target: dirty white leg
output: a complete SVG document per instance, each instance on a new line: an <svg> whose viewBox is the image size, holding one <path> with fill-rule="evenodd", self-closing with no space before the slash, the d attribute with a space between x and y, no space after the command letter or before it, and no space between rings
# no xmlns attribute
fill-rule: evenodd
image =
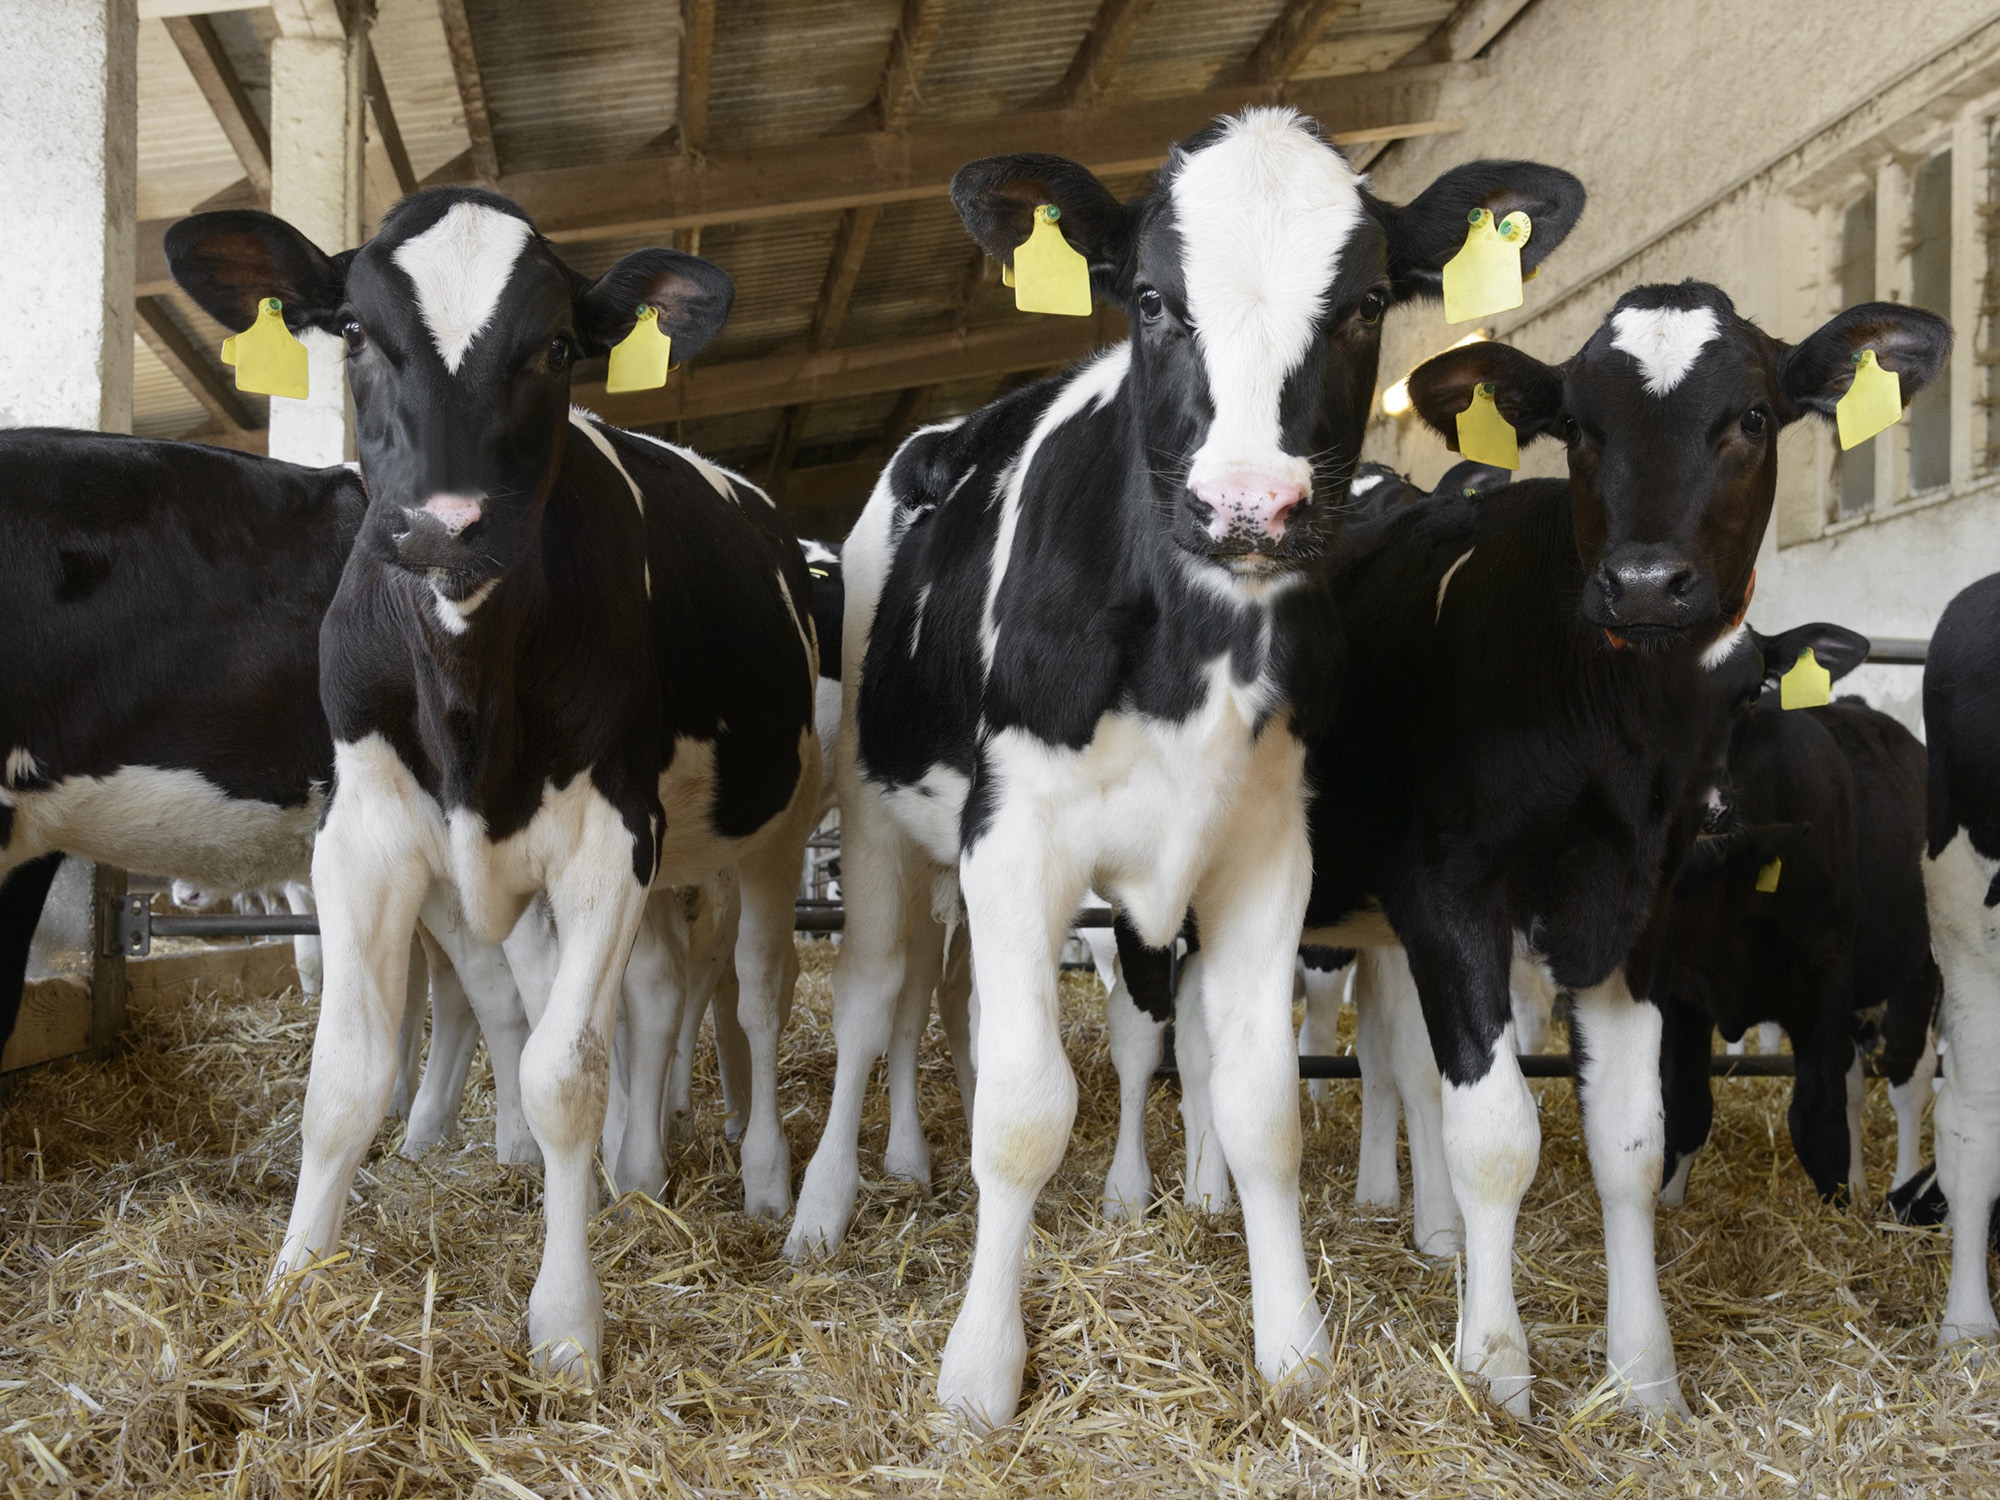
<svg viewBox="0 0 2000 1500"><path fill-rule="evenodd" d="M1091 957L1095 971L1108 996L1116 983L1117 977L1117 948L1113 929L1109 927L1092 927L1076 929ZM1092 892L1086 895L1086 904L1099 905L1102 900Z"/></svg>
<svg viewBox="0 0 2000 1500"><path fill-rule="evenodd" d="M1514 961L1510 973L1510 997L1517 1046L1522 1056L1546 1051L1557 990L1543 964L1527 947L1521 935L1517 933Z"/></svg>
<svg viewBox="0 0 2000 1500"><path fill-rule="evenodd" d="M414 1160L447 1138L455 1130L469 1070L480 1033L472 1008L455 970L434 937L419 924L416 935L423 945L430 989L431 1037L420 1086L411 1106L402 1156Z"/></svg>
<svg viewBox="0 0 2000 1500"><path fill-rule="evenodd" d="M1662 1018L1657 1006L1632 997L1621 970L1601 984L1574 994L1571 1025L1579 1030L1581 1063L1578 1085L1592 1169L1601 1200L1607 1263L1607 1357L1610 1369L1622 1379L1631 1404L1654 1411L1670 1408L1685 1413L1665 1310L1659 1288L1655 1243L1655 1205L1662 1184L1664 1120L1659 1064Z"/></svg>
<svg viewBox="0 0 2000 1500"><path fill-rule="evenodd" d="M1077 1087L1060 1039L1057 980L1060 945L1084 883L1081 872L1055 866L1039 805L1027 804L1003 812L961 864L961 882L982 991L979 1042L981 1078L973 1134L973 1171L980 1190L975 1253L965 1297L946 1344L938 1385L939 1401L978 1427L1002 1426L1015 1416L1024 1372L1026 1342L1019 1296L1023 1259L1036 1196L1060 1163L1073 1124Z"/></svg>
<svg viewBox="0 0 2000 1500"><path fill-rule="evenodd" d="M926 926L918 923L906 956L905 980L899 991L886 1071L890 1104L890 1124L883 1169L891 1176L930 1187L930 1154L920 1115L917 1072L919 1042L929 1019L933 988L942 967L944 931L934 920Z"/></svg>
<svg viewBox="0 0 2000 1500"><path fill-rule="evenodd" d="M832 1251L842 1242L853 1214L859 1185L858 1135L873 1062L887 1051L906 966L906 945L916 940L916 923L932 923L929 901L931 867L916 849L904 842L878 792L849 778L842 786L843 836L842 863L846 920L843 942L833 971L833 1024L837 1048L836 1076L825 1127L802 1182L794 1222L784 1252L791 1258Z"/></svg>
<svg viewBox="0 0 2000 1500"><path fill-rule="evenodd" d="M512 936L504 949L473 932L449 882L436 883L422 909L423 927L443 951L455 971L485 1039L495 1091L495 1151L502 1164L538 1164L542 1158L520 1101L520 1058L528 1036L528 1018L509 955L514 949ZM547 969L553 974L553 930L535 912L547 912L538 898L518 922L516 934L526 932L538 963L543 962L538 945L547 942Z"/></svg>
<svg viewBox="0 0 2000 1500"><path fill-rule="evenodd" d="M1924 859L1924 873L1934 952L1943 977L1942 1026L1944 1084L1935 1101L1934 1128L1939 1183L1948 1204L1953 1246L1947 1300L1940 1328L1940 1343L2000 1338L1988 1277L1988 1234L1993 1205L2000 1196L2000 908L1985 906L1985 894L2000 865L1977 854L1962 830L1935 860Z"/></svg>
<svg viewBox="0 0 2000 1500"><path fill-rule="evenodd" d="M1117 1144L1103 1190L1102 1211L1107 1219L1136 1221L1143 1218L1152 1195L1146 1143L1146 1109L1153 1077L1161 1058L1165 1026L1137 1007L1120 971L1114 968L1114 982L1105 1001L1108 1041L1120 1088L1120 1118Z"/></svg>
<svg viewBox="0 0 2000 1500"><path fill-rule="evenodd" d="M1298 1041L1298 1053L1302 1056L1332 1056L1338 1054L1338 1022L1343 993L1352 980L1355 967L1351 964L1335 971L1302 964L1305 1005ZM1314 1079L1308 1083L1308 1091L1314 1102L1322 1102L1329 1097L1332 1080Z"/></svg>
<svg viewBox="0 0 2000 1500"><path fill-rule="evenodd" d="M273 1278L327 1255L336 1248L349 1188L389 1105L397 1068L397 1041L408 991L410 936L432 875L421 840L427 831L421 792L385 746L337 746L340 782L316 841L314 884L320 907L326 971L301 1126L301 1166L294 1202ZM406 828L412 837L399 843L384 834Z"/></svg>
<svg viewBox="0 0 2000 1500"><path fill-rule="evenodd" d="M1361 1075L1362 1113L1356 1188L1357 1205L1396 1211L1400 1209L1400 1180L1396 1161L1401 1102L1396 1083L1394 1052L1396 1018L1393 1012L1394 996L1377 997L1377 950L1363 949L1357 957L1351 991L1356 1009L1356 1052Z"/></svg>
<svg viewBox="0 0 2000 1500"><path fill-rule="evenodd" d="M1442 1083L1411 967L1404 949L1383 947L1363 951L1372 968L1371 981L1376 1006L1390 1017L1391 1062L1409 1144L1413 1209L1413 1233L1418 1250L1428 1255L1443 1256L1456 1254L1464 1245L1464 1227L1446 1155L1442 1109Z"/></svg>
<svg viewBox="0 0 2000 1500"><path fill-rule="evenodd" d="M1907 1081L1900 1085L1891 1083L1888 1090L1897 1123L1897 1160L1891 1191L1899 1188L1923 1167L1922 1119L1924 1106L1933 1096L1932 1082L1938 1069L1935 1029L1927 1032L1926 1042Z"/></svg>
<svg viewBox="0 0 2000 1500"><path fill-rule="evenodd" d="M390 1113L398 1119L407 1119L423 1065L424 1023L428 1009L428 975L423 948L413 932L409 942L405 1000L397 1045L397 1074L391 1098Z"/></svg>
<svg viewBox="0 0 2000 1500"><path fill-rule="evenodd" d="M1212 1082L1213 1059L1208 1027L1203 1012L1203 986L1206 969L1205 951L1192 954L1182 967L1175 1009L1175 1056L1180 1085L1186 1156L1184 1206L1217 1214L1227 1209L1232 1199L1229 1169L1215 1121Z"/></svg>
<svg viewBox="0 0 2000 1500"><path fill-rule="evenodd" d="M1775 1055L1781 1052L1784 1038L1784 1030L1781 1024L1774 1022L1760 1022L1757 1028L1759 1052L1766 1055Z"/></svg>
<svg viewBox="0 0 2000 1500"><path fill-rule="evenodd" d="M629 833L608 801L589 806L580 852L552 876L547 895L561 936L558 965L545 1012L531 1034L521 1060L522 1103L544 1156L545 1241L543 1258L529 1301L529 1339L533 1360L541 1368L590 1383L601 1367L602 1296L590 1253L587 1224L596 1201L593 1163L604 1120L609 1081L610 1044L624 969L644 910L646 892L632 876ZM602 849L620 857L590 857Z"/></svg>
<svg viewBox="0 0 2000 1500"><path fill-rule="evenodd" d="M789 1144L783 1130L779 1101L778 1052L799 969L794 933L794 900L810 824L805 820L817 803L817 786L795 821L796 828L746 856L739 866L741 909L735 954L738 989L737 1016L747 1041L751 1065L747 1119L739 1148L746 1214L782 1220L792 1208Z"/></svg>
<svg viewBox="0 0 2000 1500"><path fill-rule="evenodd" d="M939 1017L956 1073L968 1135L971 1127L976 1094L976 1056L974 1042L976 1026L976 1003L971 968L969 932L963 920L953 924L947 942L943 972L936 991Z"/></svg>
<svg viewBox="0 0 2000 1500"><path fill-rule="evenodd" d="M320 994L323 971L322 949L319 937L301 934L293 938L295 968L299 975L301 993L310 999ZM302 882L287 882L282 889L290 912L295 915L313 915L316 909L310 886Z"/></svg>
<svg viewBox="0 0 2000 1500"><path fill-rule="evenodd" d="M1850 1149L1848 1180L1852 1202L1866 1202L1867 1194L1862 1133L1866 1083L1862 1059L1857 1054L1845 1078L1847 1126Z"/></svg>
<svg viewBox="0 0 2000 1500"><path fill-rule="evenodd" d="M627 1087L623 1117L614 1124L607 1109L605 1155L616 1190L660 1197L666 1180L664 1145L667 1120L667 1077L687 987L688 937L684 910L676 892L663 889L648 899L622 979L624 1068Z"/></svg>

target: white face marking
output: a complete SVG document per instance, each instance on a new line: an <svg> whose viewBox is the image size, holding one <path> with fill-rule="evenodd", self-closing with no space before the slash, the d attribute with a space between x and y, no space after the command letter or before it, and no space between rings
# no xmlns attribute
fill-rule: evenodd
<svg viewBox="0 0 2000 1500"><path fill-rule="evenodd" d="M1707 648L1700 657L1704 671L1713 672L1726 662L1749 633L1748 625L1740 622L1736 627L1726 632Z"/></svg>
<svg viewBox="0 0 2000 1500"><path fill-rule="evenodd" d="M1357 177L1341 154L1309 134L1293 110L1253 109L1226 123L1223 138L1188 157L1172 180L1171 194L1182 242L1188 308L1203 353L1215 415L1206 439L1194 457L1189 485L1244 472L1310 485L1311 469L1307 456L1286 454L1281 447L1280 399L1287 375L1303 362L1346 244L1364 215Z"/></svg>
<svg viewBox="0 0 2000 1500"><path fill-rule="evenodd" d="M1472 555L1476 548L1469 548L1453 562L1443 575L1438 586L1434 623L1441 619L1442 608L1449 583L1458 570Z"/></svg>
<svg viewBox="0 0 2000 1500"><path fill-rule="evenodd" d="M456 375L474 338L488 323L532 230L525 220L484 205L462 202L455 205L430 228L399 246L392 257L413 283L419 308L447 370Z"/></svg>
<svg viewBox="0 0 2000 1500"><path fill-rule="evenodd" d="M838 564L841 556L825 543L812 539L802 539L801 546L805 557L809 564Z"/></svg>
<svg viewBox="0 0 2000 1500"><path fill-rule="evenodd" d="M1631 356L1640 366L1646 392L1656 397L1667 395L1684 379L1705 346L1719 334L1718 320L1712 307L1687 308L1627 308L1614 312L1612 346Z"/></svg>
<svg viewBox="0 0 2000 1500"><path fill-rule="evenodd" d="M464 635L469 629L470 618L490 596L499 580L493 577L481 585L463 600L455 600L447 596L434 580L429 584L435 605L435 616L442 629L454 636Z"/></svg>
<svg viewBox="0 0 2000 1500"><path fill-rule="evenodd" d="M1384 482L1385 476L1378 474L1357 475L1350 483L1350 493L1352 497L1359 498L1375 487Z"/></svg>
<svg viewBox="0 0 2000 1500"><path fill-rule="evenodd" d="M18 787L26 782L37 778L39 774L35 756L25 747L15 747L7 753L3 782L9 787Z"/></svg>

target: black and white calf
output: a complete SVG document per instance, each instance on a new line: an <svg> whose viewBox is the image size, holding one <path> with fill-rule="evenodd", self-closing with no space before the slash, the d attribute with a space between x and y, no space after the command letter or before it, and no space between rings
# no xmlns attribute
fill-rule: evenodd
<svg viewBox="0 0 2000 1500"><path fill-rule="evenodd" d="M794 974L791 907L805 838L819 805L808 573L797 543L768 503L690 453L604 427L568 405L572 362L618 344L649 305L683 360L700 349L726 317L733 287L718 267L670 249L638 250L592 283L569 269L513 203L478 189L447 188L406 198L361 249L329 259L285 222L254 212L209 213L177 224L166 246L178 280L222 323L246 327L260 298L280 297L291 321L344 335L369 509L322 631L321 686L334 744L335 775L313 857L327 974L305 1111L300 1186L275 1273L303 1268L335 1248L351 1179L384 1113L401 1004L396 958L433 886L455 889L472 924L492 941L506 937L538 892L545 892L559 947L547 999L520 1058L524 1108L545 1160L546 1244L529 1309L529 1337L540 1362L587 1375L597 1369L603 1307L586 1235L622 974L642 935L648 896L736 870L743 908L735 957L757 1098L742 1146L749 1209L782 1212L789 1182L774 1077L777 1022ZM626 1016L633 1077L662 1078L679 1028L673 1004L645 1004L633 993ZM634 1109L613 1171L622 1186L658 1187L661 1121Z"/></svg>
<svg viewBox="0 0 2000 1500"><path fill-rule="evenodd" d="M1988 1280L1988 1229L1994 1205L2000 1198L2000 573L1969 586L1947 606L1933 633L1924 675L1924 713L1928 747L1928 836L1923 869L1932 937L1944 985L1942 1007L1945 1081L1934 1116L1939 1184L1949 1206L1953 1243L1951 1276L1940 1341L2000 1338Z"/></svg>
<svg viewBox="0 0 2000 1500"><path fill-rule="evenodd" d="M1713 675L1742 700L1731 717L1726 770L1710 820L1676 877L1658 1000L1665 1020L1661 1059L1665 1115L1664 1204L1684 1202L1692 1158L1707 1141L1712 1113L1710 1066L1714 1030L1735 1041L1752 1025L1776 1020L1791 1038L1797 1066L1789 1117L1793 1146L1822 1196L1866 1196L1860 1125L1864 1080L1855 1042L1864 1011L1881 1011L1885 1069L1900 1108L1897 1183L1919 1170L1918 1114L1928 1083L1929 1032L1937 991L1920 865L1925 825L1925 748L1905 727L1854 699L1792 712L1779 707L1777 681L1808 647L1836 679L1866 659L1868 641L1838 626L1814 623L1768 637L1746 630Z"/></svg>
<svg viewBox="0 0 2000 1500"><path fill-rule="evenodd" d="M1340 646L1324 569L1372 397L1381 315L1395 300L1435 288L1475 206L1526 208L1537 222L1530 258L1558 244L1583 203L1573 177L1532 163L1475 163L1451 172L1407 209L1379 203L1314 126L1287 110L1249 110L1177 146L1148 194L1123 205L1075 163L1040 154L986 159L959 172L953 196L973 238L1005 263L1028 236L1038 204L1060 208L1059 230L1090 264L1097 289L1129 310L1133 338L1062 377L1006 397L957 425L918 432L893 459L847 545L840 789L847 926L834 986L842 1070L828 1127L803 1185L789 1251L802 1254L839 1241L854 1209L852 1092L883 1047L909 964L935 971L933 914L963 890L980 998L973 1160L981 1191L979 1241L967 1295L944 1354L940 1399L978 1421L1006 1422L1016 1409L1026 1355L1018 1279L1035 1196L1062 1158L1076 1094L1057 1028L1057 955L1079 900L1092 887L1114 900L1147 942L1166 943L1194 907L1208 948L1222 1139L1240 1184L1252 1263L1257 1365L1275 1380L1327 1347L1302 1255L1298 1214L1299 1125L1290 1019L1291 965L1311 869L1304 831L1303 739L1329 702Z"/></svg>
<svg viewBox="0 0 2000 1500"><path fill-rule="evenodd" d="M1514 1057L1509 976L1519 946L1572 995L1572 1042L1607 1241L1609 1367L1639 1405L1682 1405L1652 1247L1654 1200L1661 1183L1660 1014L1651 1003L1670 881L1693 837L1721 752L1724 706L1703 665L1734 644L1775 490L1777 430L1809 412L1829 413L1851 379L1854 354L1872 347L1912 395L1938 372L1950 343L1949 327L1929 313L1880 303L1849 310L1794 347L1765 335L1712 286L1689 283L1629 291L1583 348L1559 369L1497 344L1470 345L1430 360L1409 379L1416 410L1448 440L1481 381L1524 441L1554 433L1568 445L1569 481L1528 481L1473 499L1438 498L1395 516L1359 542L1336 581L1349 648L1339 714L1311 746L1313 883L1305 937L1318 942L1400 942L1408 954L1442 1084L1444 1155L1464 1222L1467 1260L1460 1361L1514 1411L1527 1410L1531 1369L1511 1283L1514 1224L1540 1148L1535 1105Z"/></svg>

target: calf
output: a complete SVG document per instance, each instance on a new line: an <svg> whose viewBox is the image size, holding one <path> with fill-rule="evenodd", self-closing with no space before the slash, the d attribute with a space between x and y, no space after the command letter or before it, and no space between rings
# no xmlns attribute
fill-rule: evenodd
<svg viewBox="0 0 2000 1500"><path fill-rule="evenodd" d="M1928 743L1928 830L1923 871L1932 937L1943 980L1941 1027L1945 1041L1945 1082L1935 1110L1937 1178L1949 1207L1954 1247L1947 1301L1940 1327L1941 1342L2000 1338L1988 1281L1988 1230L2000 1188L2000 573L1974 583L1950 602L1933 632L1925 668L1923 696Z"/></svg>
<svg viewBox="0 0 2000 1500"><path fill-rule="evenodd" d="M775 1097L775 1035L795 970L791 910L805 839L820 805L809 578L800 548L767 500L683 449L606 428L568 405L572 364L620 343L649 306L683 360L698 351L725 319L733 286L716 266L671 249L637 250L592 283L567 267L514 203L483 190L448 187L405 198L361 249L330 259L284 221L248 210L197 215L170 231L167 255L182 286L227 326L247 326L260 298L280 298L291 322L344 336L369 508L322 631L321 680L336 768L313 858L327 972L305 1110L299 1188L274 1275L306 1267L335 1248L350 1182L384 1112L402 1003L396 962L431 888L455 888L474 928L499 941L542 891L558 938L554 970L520 1062L524 1108L545 1160L546 1250L528 1308L536 1361L589 1379L598 1367L603 1304L586 1237L621 976L643 930L645 962L660 957L646 898L735 869L742 899L736 958L756 1096L742 1146L748 1209L782 1212L789 1180ZM634 992L626 1009L634 1078L663 1078L680 1018ZM657 1190L662 1172L658 1110L633 1109L613 1173L621 1185Z"/></svg>
<svg viewBox="0 0 2000 1500"><path fill-rule="evenodd" d="M1473 499L1441 497L1393 516L1362 541L1336 579L1349 646L1339 714L1311 743L1313 885L1305 926L1307 941L1403 944L1443 1082L1444 1154L1465 1224L1466 1282L1460 1358L1511 1410L1526 1412L1531 1373L1512 1286L1513 1226L1540 1147L1535 1105L1514 1059L1509 974L1519 943L1572 995L1571 1038L1607 1238L1609 1370L1641 1406L1682 1405L1653 1255L1653 1203L1661 1182L1660 1015L1652 1003L1670 880L1690 842L1720 751L1724 707L1703 666L1739 629L1775 487L1777 430L1810 411L1829 413L1851 379L1854 355L1870 347L1912 395L1940 370L1951 340L1943 320L1913 309L1876 303L1844 312L1798 346L1786 346L1741 317L1717 288L1693 282L1627 292L1586 345L1559 369L1497 344L1470 345L1428 361L1409 380L1415 409L1447 439L1482 383L1523 440L1557 433L1569 448L1569 481L1528 481Z"/></svg>
<svg viewBox="0 0 2000 1500"><path fill-rule="evenodd" d="M1710 1064L1715 1028L1734 1041L1755 1023L1776 1020L1791 1037L1797 1067L1788 1122L1796 1152L1822 1196L1865 1195L1859 1122L1863 1079L1855 1044L1860 1011L1883 1008L1887 1023L1886 1072L1905 1091L1925 1052L1939 978L1931 957L1920 861L1924 835L1924 749L1906 728L1855 699L1793 712L1778 706L1777 681L1808 647L1836 678L1866 659L1868 641L1835 625L1810 625L1768 638L1746 630L1715 675L1746 684L1729 729L1725 794L1676 878L1659 990L1664 1023L1661 1062L1665 1114L1664 1203L1684 1202L1691 1161L1708 1138L1711 1117ZM1918 1141L1908 1128L1899 1144L1898 1181L1916 1171Z"/></svg>
<svg viewBox="0 0 2000 1500"><path fill-rule="evenodd" d="M1076 164L1043 154L988 158L958 173L953 198L975 240L1008 263L1043 206L1131 322L1132 338L1064 376L1007 396L961 423L919 431L891 461L846 547L845 710L838 754L848 921L834 987L842 1069L826 1133L808 1171L788 1251L800 1255L838 1242L852 1216L859 1077L882 1046L909 964L934 970L931 912L965 900L980 998L973 1157L981 1192L979 1241L967 1295L944 1354L940 1399L977 1421L1006 1422L1016 1409L1025 1356L1018 1278L1035 1195L1061 1160L1076 1090L1058 1035L1056 958L1078 901L1091 886L1114 900L1146 941L1164 944L1192 903L1201 918L1215 990L1224 1141L1240 1178L1251 1257L1258 1369L1274 1380L1327 1349L1300 1247L1290 969L1311 864L1303 830L1303 738L1324 710L1340 647L1324 569L1372 397L1381 316L1395 300L1434 289L1474 206L1527 208L1536 223L1530 262L1558 244L1583 203L1574 178L1530 163L1476 163L1451 172L1406 210L1379 203L1311 123L1286 110L1249 110L1176 146L1149 193L1125 205Z"/></svg>

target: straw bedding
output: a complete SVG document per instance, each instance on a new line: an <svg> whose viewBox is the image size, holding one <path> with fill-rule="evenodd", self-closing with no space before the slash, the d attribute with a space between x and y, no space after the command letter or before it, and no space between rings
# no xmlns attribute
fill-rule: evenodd
<svg viewBox="0 0 2000 1500"><path fill-rule="evenodd" d="M708 1062L696 1132L678 1156L668 1202L607 1206L593 1232L608 1308L605 1379L588 1395L539 1381L519 1354L540 1236L535 1175L493 1163L489 1092L476 1072L461 1144L405 1164L386 1128L349 1207L346 1261L290 1304L266 1299L262 1281L289 1205L313 1012L297 995L204 998L135 1015L127 1051L109 1063L52 1068L19 1080L4 1120L0 1299L0 1480L10 1494L641 1496L656 1494L1444 1495L2000 1495L2000 1374L1933 1348L1948 1259L1944 1237L1817 1202L1784 1137L1785 1081L1719 1083L1715 1146L1698 1164L1689 1209L1661 1216L1659 1259L1695 1423L1646 1424L1617 1410L1603 1385L1601 1237L1570 1085L1541 1082L1545 1150L1522 1218L1517 1282L1538 1373L1533 1421L1518 1424L1448 1374L1457 1299L1455 1265L1417 1257L1401 1221L1357 1214L1352 1199L1359 1089L1341 1083L1323 1110L1306 1105L1307 1239L1337 1347L1325 1392L1268 1391L1253 1372L1240 1218L1189 1215L1173 1196L1140 1228L1106 1228L1093 1213L1116 1127L1096 979L1066 976L1067 1022L1083 1097L1069 1159L1043 1198L1028 1266L1029 1384L1016 1425L974 1440L934 1406L936 1366L969 1262L976 1201L949 1067L935 1029L926 1041L924 1089L935 1154L934 1195L877 1176L886 1120L879 1098L865 1128L863 1203L848 1245L828 1266L796 1269L781 1258L782 1227L743 1219ZM787 1043L786 1123L800 1166L815 1141L833 1070L825 944L802 941L806 973ZM1178 1127L1171 1084L1154 1099L1154 1171L1177 1196ZM1890 1159L1890 1114L1878 1084L1869 1101L1869 1158L1879 1177Z"/></svg>

